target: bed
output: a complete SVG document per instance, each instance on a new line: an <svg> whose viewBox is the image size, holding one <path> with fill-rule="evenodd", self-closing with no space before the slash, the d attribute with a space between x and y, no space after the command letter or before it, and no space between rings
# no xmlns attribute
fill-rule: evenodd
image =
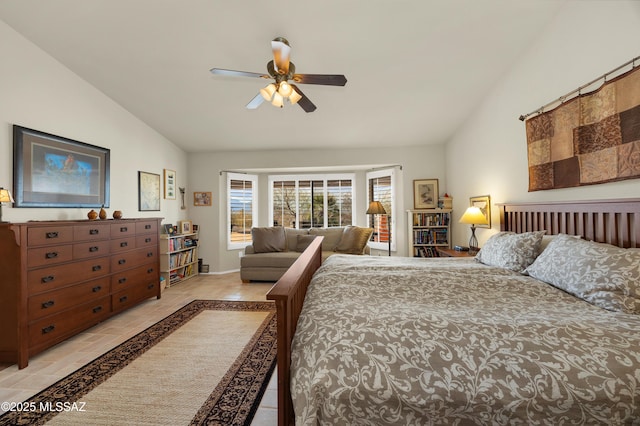
<svg viewBox="0 0 640 426"><path fill-rule="evenodd" d="M319 258L320 241L315 241L273 288L267 298L276 301L278 312L278 389L279 424L531 424L640 424L640 262L640 210L640 199L610 201L501 205L501 232L490 239L480 252L480 260L455 258L429 259L333 256L321 264Z"/></svg>

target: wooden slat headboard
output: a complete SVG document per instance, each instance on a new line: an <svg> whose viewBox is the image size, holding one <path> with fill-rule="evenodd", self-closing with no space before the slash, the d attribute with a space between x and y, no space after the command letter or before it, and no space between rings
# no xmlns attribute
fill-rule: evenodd
<svg viewBox="0 0 640 426"><path fill-rule="evenodd" d="M498 204L501 210L501 230L519 233L532 231L545 230L551 235L562 233L573 235L579 235L586 239L610 244L625 248L634 247L640 247L640 199L619 199L613 200L550 202L528 203L504 203Z"/></svg>

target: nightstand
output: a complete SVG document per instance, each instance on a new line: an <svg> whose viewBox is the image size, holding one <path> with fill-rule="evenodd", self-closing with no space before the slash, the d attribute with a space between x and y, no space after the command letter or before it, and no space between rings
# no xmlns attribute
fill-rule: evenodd
<svg viewBox="0 0 640 426"><path fill-rule="evenodd" d="M476 255L470 255L468 251L458 251L453 249L447 248L438 248L437 251L439 256L442 257L473 257Z"/></svg>

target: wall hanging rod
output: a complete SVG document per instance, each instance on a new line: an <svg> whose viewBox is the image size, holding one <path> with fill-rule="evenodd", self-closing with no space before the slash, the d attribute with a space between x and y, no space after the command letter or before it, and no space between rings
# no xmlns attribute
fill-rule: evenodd
<svg viewBox="0 0 640 426"><path fill-rule="evenodd" d="M636 61L640 61L640 56L638 56L593 80L564 95L557 99L546 104L538 109L531 112L527 114L520 115L518 120L523 121L530 116L534 114L540 114L544 112L544 109L559 102L559 103L563 103L570 96L577 93L580 94L581 90L592 85L600 80L604 79L604 82L606 82L606 78L610 75L631 64L632 64L632 70L636 65Z"/></svg>

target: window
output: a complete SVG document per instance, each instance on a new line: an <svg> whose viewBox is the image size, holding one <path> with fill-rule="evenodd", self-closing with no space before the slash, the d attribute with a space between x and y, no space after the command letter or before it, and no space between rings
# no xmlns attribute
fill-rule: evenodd
<svg viewBox="0 0 640 426"><path fill-rule="evenodd" d="M344 175L285 176L269 176L271 192L270 196L271 208L270 223L275 226L279 225L292 228L305 229L313 227L333 227L349 225L353 223L352 217L353 203L353 190L354 174Z"/></svg>
<svg viewBox="0 0 640 426"><path fill-rule="evenodd" d="M380 201L388 215L369 215L369 224L374 230L369 243L370 247L375 249L388 250L390 240L392 251L396 249L395 239L396 231L393 225L395 208L395 169L386 169L367 173L367 203L374 201Z"/></svg>
<svg viewBox="0 0 640 426"><path fill-rule="evenodd" d="M228 249L236 249L241 248L252 243L251 234L251 228L255 225L254 218L257 218L257 176L232 173L227 173L227 199L228 212L227 243Z"/></svg>

